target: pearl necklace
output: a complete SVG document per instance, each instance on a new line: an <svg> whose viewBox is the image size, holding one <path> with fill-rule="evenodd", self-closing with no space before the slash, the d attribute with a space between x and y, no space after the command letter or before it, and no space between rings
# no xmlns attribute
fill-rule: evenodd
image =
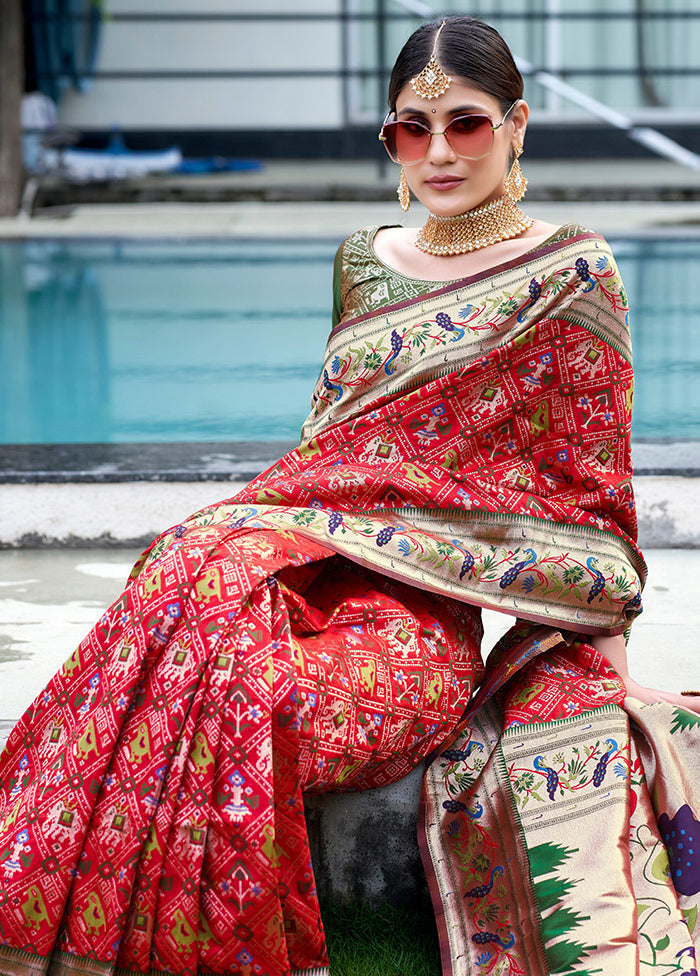
<svg viewBox="0 0 700 976"><path fill-rule="evenodd" d="M484 206L459 215L451 216L438 216L431 213L425 224L420 230L414 245L426 253L438 256L464 254L506 240L512 239L534 225L534 219L526 216L511 197L504 195Z"/></svg>

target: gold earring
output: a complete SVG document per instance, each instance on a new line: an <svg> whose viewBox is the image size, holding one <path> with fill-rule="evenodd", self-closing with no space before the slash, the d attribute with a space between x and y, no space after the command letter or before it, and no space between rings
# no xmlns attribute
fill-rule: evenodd
<svg viewBox="0 0 700 976"><path fill-rule="evenodd" d="M516 202L522 199L527 189L528 181L524 175L518 161L523 152L523 147L520 145L513 148L514 157L513 162L504 184L504 193Z"/></svg>
<svg viewBox="0 0 700 976"><path fill-rule="evenodd" d="M401 208L405 212L409 211L410 203L410 192L403 168L401 167L399 184L397 189L397 193Z"/></svg>

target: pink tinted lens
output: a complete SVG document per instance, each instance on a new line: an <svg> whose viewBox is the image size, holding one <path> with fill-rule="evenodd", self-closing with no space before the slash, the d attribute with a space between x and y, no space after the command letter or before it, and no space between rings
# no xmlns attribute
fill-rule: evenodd
<svg viewBox="0 0 700 976"><path fill-rule="evenodd" d="M486 155L490 152L493 142L493 132L491 119L487 116L475 115L454 118L447 126L445 130L445 137L457 155L466 158L477 159Z"/></svg>
<svg viewBox="0 0 700 976"><path fill-rule="evenodd" d="M427 152L430 141L430 130L422 124L415 122L400 122L386 123L383 129L383 133L386 139L387 149L390 155L396 162L407 163L416 162L424 158Z"/></svg>

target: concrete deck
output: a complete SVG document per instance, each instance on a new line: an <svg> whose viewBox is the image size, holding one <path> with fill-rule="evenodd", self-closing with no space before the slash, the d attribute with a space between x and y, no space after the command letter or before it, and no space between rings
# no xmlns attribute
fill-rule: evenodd
<svg viewBox="0 0 700 976"><path fill-rule="evenodd" d="M359 226L402 223L407 226L419 226L424 222L425 210L415 202L406 216L393 201L326 202L322 201L294 202L243 201L234 203L201 203L87 204L44 211L32 219L23 217L0 219L0 238L86 237L211 239L216 238L344 238ZM535 201L524 207L530 215L557 224L576 222L609 236L635 233L696 234L700 228L700 199L670 203L657 200L641 200L624 203L601 200L592 195L588 200L559 202Z"/></svg>
<svg viewBox="0 0 700 976"><path fill-rule="evenodd" d="M33 218L0 219L0 237L57 236L311 237L344 235L365 224L401 222L403 215L396 201L397 167L387 161L269 161L259 172L240 172L195 176L167 175L129 181L66 186L62 205L38 207ZM663 159L600 160L530 160L522 163L529 181L525 209L533 215L559 224L573 220L606 234L660 230L680 233L700 226L700 173ZM406 223L420 225L425 211L414 202ZM47 184L59 186L52 178Z"/></svg>

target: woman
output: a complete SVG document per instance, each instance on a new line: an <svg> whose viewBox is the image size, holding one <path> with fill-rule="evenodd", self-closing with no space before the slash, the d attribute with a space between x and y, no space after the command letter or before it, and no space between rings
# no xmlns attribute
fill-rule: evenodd
<svg viewBox="0 0 700 976"><path fill-rule="evenodd" d="M426 780L424 841L439 916L445 973L635 972L640 961L669 972L693 972L698 862L679 838L695 831L698 786L681 778L700 724L675 695L663 705L632 703L625 689L654 704L662 695L631 685L621 635L640 609L644 564L636 545L628 447L632 384L624 291L607 244L592 232L530 220L516 206L525 181L517 164L528 118L520 76L501 37L471 18L452 18L417 30L396 61L382 139L403 168L400 196L406 206L411 190L432 212L420 233L395 227L359 231L341 246L337 260L335 324L300 445L233 499L203 510L157 539L135 567L127 589L12 731L0 770L4 792L0 825L0 957L3 973L147 971L253 974L323 973L327 964L303 815L302 791L359 789L395 780L437 750ZM494 607L519 618L482 673L479 606ZM664 842L672 852L672 882Z"/></svg>

